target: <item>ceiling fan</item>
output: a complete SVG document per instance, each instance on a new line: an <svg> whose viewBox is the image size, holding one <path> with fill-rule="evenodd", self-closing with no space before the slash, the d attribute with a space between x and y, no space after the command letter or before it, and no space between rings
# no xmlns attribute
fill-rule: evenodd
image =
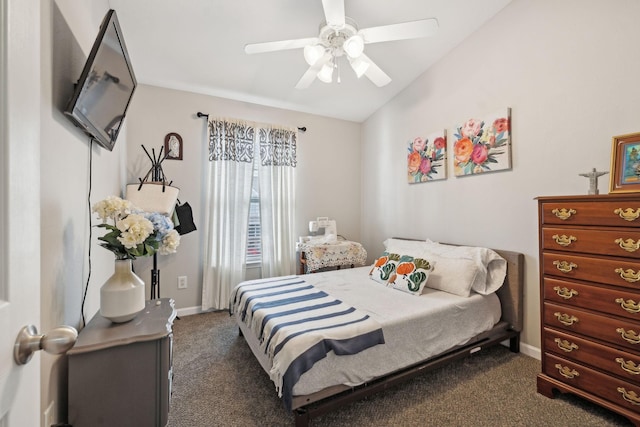
<svg viewBox="0 0 640 427"><path fill-rule="evenodd" d="M437 19L433 18L381 26L359 29L354 20L345 16L344 0L322 0L325 18L320 27L319 35L315 37L250 44L245 45L245 53L253 54L300 48L304 48L304 57L309 67L298 82L295 88L300 89L307 88L316 77L327 84L333 81L334 70L338 68L337 58L345 56L358 78L365 74L376 86L381 87L387 85L392 79L368 57L363 53L365 44L425 37L432 35L437 31L438 25ZM340 82L339 70L336 81Z"/></svg>

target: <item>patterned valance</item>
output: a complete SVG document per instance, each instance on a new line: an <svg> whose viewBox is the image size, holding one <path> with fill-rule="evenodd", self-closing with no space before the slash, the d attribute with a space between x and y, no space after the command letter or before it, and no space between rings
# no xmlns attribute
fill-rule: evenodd
<svg viewBox="0 0 640 427"><path fill-rule="evenodd" d="M296 157L297 131L280 128L260 128L258 133L259 137L261 166L288 166L295 167L297 162Z"/></svg>
<svg viewBox="0 0 640 427"><path fill-rule="evenodd" d="M215 161L219 160L252 163L254 159L254 151L259 149L261 162L261 166L296 166L297 131L295 130L267 125L263 126L236 120L220 119L214 119L209 122L209 161ZM258 147L254 148L257 127Z"/></svg>
<svg viewBox="0 0 640 427"><path fill-rule="evenodd" d="M209 123L209 161L225 160L230 161L252 163L254 156L254 144L255 130L254 126L245 122L226 120L211 120Z"/></svg>

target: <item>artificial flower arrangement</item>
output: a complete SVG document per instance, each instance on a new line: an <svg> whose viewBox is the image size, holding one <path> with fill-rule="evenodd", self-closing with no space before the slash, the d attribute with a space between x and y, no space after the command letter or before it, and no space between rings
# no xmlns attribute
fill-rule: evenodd
<svg viewBox="0 0 640 427"><path fill-rule="evenodd" d="M103 222L97 226L107 229L108 233L98 239L103 242L101 246L113 252L118 260L132 259L143 256L149 256L157 253L164 255L175 253L180 241L180 237L171 219L157 212L145 212L137 208L130 202L115 196L111 196L93 205L92 211L96 213Z"/></svg>

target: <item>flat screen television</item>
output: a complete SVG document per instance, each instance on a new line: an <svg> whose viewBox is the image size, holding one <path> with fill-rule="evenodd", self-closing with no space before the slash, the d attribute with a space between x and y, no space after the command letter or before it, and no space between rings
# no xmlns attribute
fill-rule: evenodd
<svg viewBox="0 0 640 427"><path fill-rule="evenodd" d="M104 18L97 36L72 96L64 112L70 120L105 148L111 151L114 146L123 122L137 83L115 10L109 10Z"/></svg>

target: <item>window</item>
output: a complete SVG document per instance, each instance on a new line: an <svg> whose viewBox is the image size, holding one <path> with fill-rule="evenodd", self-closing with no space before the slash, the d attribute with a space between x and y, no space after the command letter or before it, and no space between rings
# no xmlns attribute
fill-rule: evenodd
<svg viewBox="0 0 640 427"><path fill-rule="evenodd" d="M260 264L262 259L261 252L261 231L260 208L259 194L258 173L257 166L260 162L254 162L254 167L253 171L251 195L250 199L248 229L247 238L246 261L247 265L256 264Z"/></svg>

